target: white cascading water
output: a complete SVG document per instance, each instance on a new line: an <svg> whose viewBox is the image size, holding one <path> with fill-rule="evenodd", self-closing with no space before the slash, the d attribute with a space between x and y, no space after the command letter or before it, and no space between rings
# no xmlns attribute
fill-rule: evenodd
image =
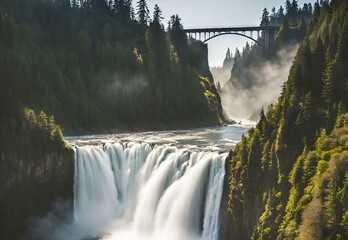
<svg viewBox="0 0 348 240"><path fill-rule="evenodd" d="M186 149L181 149L171 146L152 146L148 144L132 143L108 143L103 146L85 146L76 148L75 161L75 181L74 192L75 224L81 228L86 229L85 236L102 235L104 239L158 239L187 240L198 239L211 240L218 239L219 225L219 220L218 216L223 188L223 181L225 173L224 164L227 155L214 152L191 152Z"/></svg>

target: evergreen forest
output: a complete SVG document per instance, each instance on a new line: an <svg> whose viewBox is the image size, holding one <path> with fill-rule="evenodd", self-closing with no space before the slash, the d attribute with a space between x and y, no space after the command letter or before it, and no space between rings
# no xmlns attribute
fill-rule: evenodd
<svg viewBox="0 0 348 240"><path fill-rule="evenodd" d="M226 89L228 92L228 88L238 88L242 90L250 89L257 84L257 81L250 70L259 71L263 63L267 61L276 62L280 60L277 54L280 51L287 48L291 49L302 41L305 35L307 27L314 12L318 11L318 4L304 3L302 7L300 7L297 1L292 1L286 0L284 7L280 6L278 10L274 7L271 9L271 13L265 8L262 12L260 26L279 25L281 26L279 32L277 33L275 47L267 50L262 46L255 43L249 44L248 41L243 49L236 48L233 55L229 48L226 54L225 63L232 62L233 64L231 71L231 76L226 85ZM264 42L264 36L260 36L258 41L263 44Z"/></svg>
<svg viewBox="0 0 348 240"><path fill-rule="evenodd" d="M348 139L347 111L348 107L348 24L348 2L344 0L333 0L314 5L314 11L304 38L297 53L288 78L276 103L260 113L260 120L257 124L230 153L228 167L228 192L225 207L228 215L223 232L232 239L310 239L348 239L348 192L347 185L348 167L347 163Z"/></svg>
<svg viewBox="0 0 348 240"><path fill-rule="evenodd" d="M66 134L97 133L130 130L163 129L194 126L213 125L222 123L220 101L213 84L207 61L207 48L202 43L193 41L189 44L180 18L177 14L171 17L168 25L164 26L161 8L156 4L152 14L144 0L134 2L126 0L107 1L95 0L68 1L64 0L49 1L39 0L3 0L0 4L0 126L0 148L4 151L13 150L13 146L32 146L45 145L46 139L62 139L62 128ZM41 144L37 144L35 139L41 134L45 136Z"/></svg>
<svg viewBox="0 0 348 240"><path fill-rule="evenodd" d="M308 239L343 240L348 238L348 0L321 0L314 4L306 3L300 7L297 0L287 0L284 6L261 11L260 26L280 25L274 48L269 51L255 44L247 44L243 50L227 51L224 66L234 76L223 86L218 84L216 90L208 64L208 49L206 44L187 37L179 15L172 15L168 23L164 23L160 4L149 10L145 0L0 0L0 144L0 237L22 239L28 228L29 219L46 214L57 199L64 198L69 206L67 212L72 215L74 185L77 162L71 161L77 154L64 140L63 136L89 134L186 128L220 125L225 122L218 92L228 88L250 89L256 82L247 70L256 68L266 61L277 61L277 50L299 45L287 79L276 102L261 110L256 124L229 153L226 162L222 197L219 215L219 239L285 239ZM207 188L201 186L199 193L205 201ZM199 209L201 202L194 206L201 214L207 209ZM158 164L165 158L166 151L159 157Z"/></svg>

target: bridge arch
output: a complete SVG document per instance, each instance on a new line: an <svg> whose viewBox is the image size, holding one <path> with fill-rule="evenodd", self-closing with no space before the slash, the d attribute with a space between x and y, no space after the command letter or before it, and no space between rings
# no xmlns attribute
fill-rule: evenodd
<svg viewBox="0 0 348 240"><path fill-rule="evenodd" d="M271 49L275 44L276 32L280 30L280 26L273 25L271 26L254 26L218 27L209 27L193 28L183 29L189 37L196 36L192 38L203 41L204 43L210 40L219 36L226 35L238 35L249 39L253 41L267 51ZM262 31L262 37L263 41L262 42L257 39L252 38L252 32L257 31L259 36L259 32ZM250 36L246 35L246 31L250 33ZM201 34L205 35L202 39ZM206 34L209 34L208 38L207 39ZM196 35L198 34L198 39L197 39ZM210 37L211 33L213 35Z"/></svg>
<svg viewBox="0 0 348 240"><path fill-rule="evenodd" d="M265 46L262 43L255 39L245 34L234 32L221 32L223 33L219 33L212 36L204 40L203 43L205 43L209 41L210 40L223 35L236 35L240 36L245 37L253 41L266 50L267 50Z"/></svg>

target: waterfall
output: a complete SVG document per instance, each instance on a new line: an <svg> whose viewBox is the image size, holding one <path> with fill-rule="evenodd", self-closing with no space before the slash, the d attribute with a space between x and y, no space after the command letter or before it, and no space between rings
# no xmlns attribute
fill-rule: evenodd
<svg viewBox="0 0 348 240"><path fill-rule="evenodd" d="M77 174L75 175L74 198L75 205L74 214L76 222L82 227L99 229L110 220L116 217L120 214L120 202L118 199L118 192L116 188L114 177L111 166L110 158L108 156L103 150L102 148L95 146L86 147L78 148L75 156L77 157L76 164L76 168Z"/></svg>
<svg viewBox="0 0 348 240"><path fill-rule="evenodd" d="M181 240L202 239L213 240L219 238L219 211L223 188L224 169L226 154L220 154L216 152L192 152L187 149L179 149L173 146L159 145L152 146L148 144L132 143L107 143L102 146L85 146L76 148L75 155L74 212L75 224L81 228L87 229L86 236L102 235L104 239L164 239Z"/></svg>

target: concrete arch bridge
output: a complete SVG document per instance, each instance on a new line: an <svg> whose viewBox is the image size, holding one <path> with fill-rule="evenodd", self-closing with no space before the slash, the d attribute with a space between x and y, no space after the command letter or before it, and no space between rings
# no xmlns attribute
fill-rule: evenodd
<svg viewBox="0 0 348 240"><path fill-rule="evenodd" d="M281 26L235 26L233 27L210 27L190 28L184 29L188 37L196 39L201 41L204 43L214 38L224 35L237 35L245 37L253 41L258 44L266 50L268 51L274 47L275 43L276 36Z"/></svg>

